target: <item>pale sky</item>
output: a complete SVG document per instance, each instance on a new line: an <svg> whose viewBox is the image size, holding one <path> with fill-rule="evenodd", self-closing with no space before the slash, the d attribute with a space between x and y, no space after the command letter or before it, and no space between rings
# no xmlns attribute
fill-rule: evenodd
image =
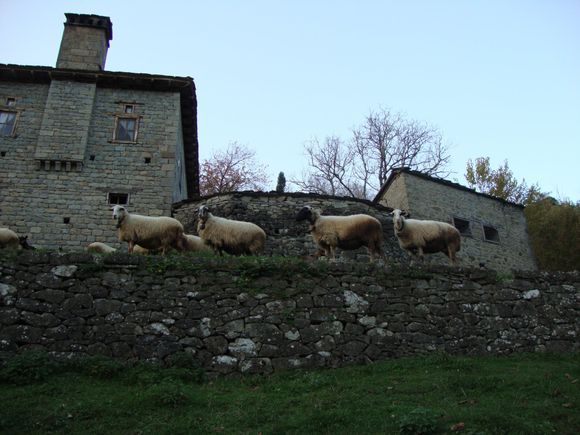
<svg viewBox="0 0 580 435"><path fill-rule="evenodd" d="M193 77L197 88L200 155L202 160L234 140L256 151L257 160L268 166L274 190L278 173L283 170L287 179L299 176L306 165L303 145L314 137L336 135L348 140L352 128L361 124L369 111L384 107L439 128L452 154L450 179L465 185L466 160L489 155L494 169L507 160L516 178L539 186L559 199L580 200L580 0L396 0L284 0L191 1L63 0L0 0L0 63L55 67L66 12L107 15L113 23L113 34L105 70Z"/></svg>

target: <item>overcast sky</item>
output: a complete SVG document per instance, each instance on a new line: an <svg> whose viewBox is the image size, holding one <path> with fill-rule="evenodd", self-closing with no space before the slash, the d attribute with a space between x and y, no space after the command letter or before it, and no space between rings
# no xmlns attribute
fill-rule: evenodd
<svg viewBox="0 0 580 435"><path fill-rule="evenodd" d="M55 66L66 12L108 15L113 23L113 35L106 62L106 70L194 77L197 89L200 152L202 160L234 140L256 151L258 160L268 166L274 189L278 172L284 171L287 179L300 175L306 164L303 145L312 138L334 135L347 139L352 128L361 124L369 111L384 107L440 128L452 155L450 179L465 185L466 160L488 155L494 168L507 161L517 179L538 185L558 198L580 201L580 0L432 0L418 1L358 0L214 1L40 0L0 0L0 63Z"/></svg>

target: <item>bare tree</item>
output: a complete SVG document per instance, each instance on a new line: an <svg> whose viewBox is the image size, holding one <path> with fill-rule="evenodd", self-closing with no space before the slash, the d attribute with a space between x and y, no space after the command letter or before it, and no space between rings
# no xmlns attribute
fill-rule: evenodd
<svg viewBox="0 0 580 435"><path fill-rule="evenodd" d="M333 195L337 195L354 196L350 182L350 173L353 162L353 155L352 150L343 143L341 139L335 136L329 136L322 143L316 138L309 141L305 146L305 152L308 158L309 165L313 170L306 174L303 174L303 178L298 180L292 182L305 191L313 193L323 193Z"/></svg>
<svg viewBox="0 0 580 435"><path fill-rule="evenodd" d="M264 186L270 181L266 175L267 167L258 163L255 158L255 152L236 142L230 143L225 151L218 151L214 152L211 158L203 161L200 170L200 194L203 196L218 193L230 192L247 189L256 190L264 190Z"/></svg>
<svg viewBox="0 0 580 435"><path fill-rule="evenodd" d="M435 176L445 177L450 174L445 168L451 159L438 129L427 124L405 119L401 114L384 109L374 112L370 112L361 126L353 129L351 140L347 143L336 137L327 138L322 144L316 139L311 140L305 147L309 160L310 171L303 175L302 180L293 180L299 187L312 192L331 194L341 194L362 198L370 198L375 195L388 178L394 168L407 167Z"/></svg>

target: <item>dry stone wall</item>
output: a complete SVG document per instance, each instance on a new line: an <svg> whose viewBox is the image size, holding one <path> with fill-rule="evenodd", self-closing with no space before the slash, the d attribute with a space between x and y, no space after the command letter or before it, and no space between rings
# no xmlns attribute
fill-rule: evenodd
<svg viewBox="0 0 580 435"><path fill-rule="evenodd" d="M41 348L61 356L84 355L105 355L117 358L163 361L182 352L190 353L209 374L267 373L294 368L333 367L438 351L467 355L502 354L520 351L579 351L580 276L577 272L553 274L521 273L509 276L486 270L472 269L389 267L359 262L305 262L297 259L261 258L227 258L184 256L148 258L123 254L93 257L87 254L64 255L25 252L0 258L0 354L6 356L32 348Z"/></svg>
<svg viewBox="0 0 580 435"><path fill-rule="evenodd" d="M264 255L297 256L302 257L314 254L317 249L310 234L308 221L297 222L294 217L303 206L308 205L320 210L323 215L338 215L343 216L361 213L376 217L382 223L385 253L389 261L394 262L408 263L409 258L400 248L394 235L392 220L388 215L389 208L364 200L303 193L249 192L236 192L181 202L174 205L174 217L184 224L186 233L197 234L197 210L200 205L206 204L214 215L236 220L253 222L261 227L268 234ZM354 260L369 261L368 251L365 247L352 251L337 250L337 255L346 260Z"/></svg>

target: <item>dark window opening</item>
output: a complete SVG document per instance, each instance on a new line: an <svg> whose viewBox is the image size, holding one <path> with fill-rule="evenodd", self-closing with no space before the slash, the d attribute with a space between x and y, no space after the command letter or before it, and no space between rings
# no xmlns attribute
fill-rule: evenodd
<svg viewBox="0 0 580 435"><path fill-rule="evenodd" d="M90 161L94 161L95 159L95 155L90 155L90 158L89 156Z"/></svg>
<svg viewBox="0 0 580 435"><path fill-rule="evenodd" d="M129 194L127 193L108 193L108 203L111 205L127 205L128 203Z"/></svg>
<svg viewBox="0 0 580 435"><path fill-rule="evenodd" d="M11 136L13 135L16 118L17 113L15 112L4 111L0 111L0 136Z"/></svg>
<svg viewBox="0 0 580 435"><path fill-rule="evenodd" d="M134 106L132 105L125 105L124 110L125 113L134 113Z"/></svg>
<svg viewBox="0 0 580 435"><path fill-rule="evenodd" d="M16 99L14 98L7 98L6 101L6 105L10 107L16 105Z"/></svg>
<svg viewBox="0 0 580 435"><path fill-rule="evenodd" d="M483 227L484 237L485 240L491 242L499 243L499 235L498 230L493 227L484 225Z"/></svg>
<svg viewBox="0 0 580 435"><path fill-rule="evenodd" d="M0 156L5 157L6 155L6 151L1 151L0 154Z"/></svg>
<svg viewBox="0 0 580 435"><path fill-rule="evenodd" d="M144 160L145 163L148 164L151 162L151 158L149 157L145 157Z"/></svg>
<svg viewBox="0 0 580 435"><path fill-rule="evenodd" d="M136 141L137 131L137 118L117 118L117 123L115 133L115 140L119 141L134 142Z"/></svg>
<svg viewBox="0 0 580 435"><path fill-rule="evenodd" d="M453 218L453 223L454 225L462 235L471 235L471 233L470 222L467 220L459 218Z"/></svg>
<svg viewBox="0 0 580 435"><path fill-rule="evenodd" d="M64 217L63 219L63 223L65 224L69 224L70 222L70 217Z"/></svg>

